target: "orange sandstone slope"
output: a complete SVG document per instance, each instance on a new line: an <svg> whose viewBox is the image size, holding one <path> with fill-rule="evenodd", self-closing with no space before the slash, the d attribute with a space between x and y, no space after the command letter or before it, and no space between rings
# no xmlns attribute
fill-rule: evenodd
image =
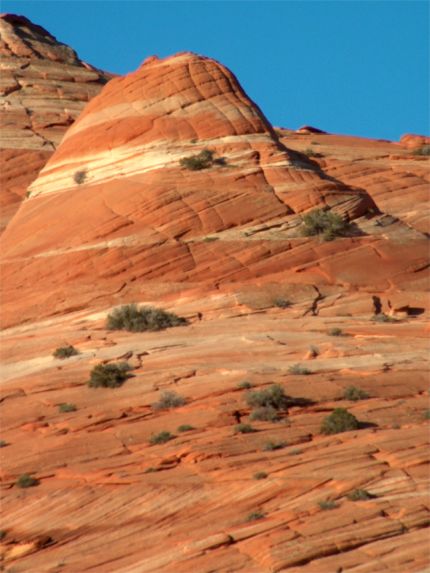
<svg viewBox="0 0 430 573"><path fill-rule="evenodd" d="M347 185L309 158L283 144L256 105L245 94L233 74L218 62L188 52L162 60L150 58L133 74L112 80L87 106L29 190L30 195L4 234L2 244L4 286L8 303L4 313L7 324L83 307L147 298L214 289L241 291L249 284L273 283L294 289L304 284L303 292L316 293L321 287L337 297L363 291L391 292L395 298L408 289L415 305L422 302L423 279L421 271L428 252L424 235L402 224L388 230L373 225L379 207L364 188ZM299 214L312 208L328 205L355 223L355 235L326 245L301 237ZM210 168L192 172L179 164L182 157L197 154L206 148L213 151L215 160Z"/></svg>
<svg viewBox="0 0 430 573"><path fill-rule="evenodd" d="M68 127L72 124L86 103L96 94L111 76L82 62L71 48L58 42L51 34L41 27L34 24L24 17L11 14L1 14L0 19L0 69L1 73L0 88L1 103L0 110L0 207L1 211L0 230L4 228L17 209L29 185L54 151Z"/></svg>

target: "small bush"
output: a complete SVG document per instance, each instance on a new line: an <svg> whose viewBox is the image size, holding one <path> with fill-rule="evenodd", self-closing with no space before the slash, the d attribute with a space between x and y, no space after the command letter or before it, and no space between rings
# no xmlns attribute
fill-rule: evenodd
<svg viewBox="0 0 430 573"><path fill-rule="evenodd" d="M288 300L283 298L276 298L273 302L273 306L280 308L284 308L282 309L288 308L292 305L291 301Z"/></svg>
<svg viewBox="0 0 430 573"><path fill-rule="evenodd" d="M21 488L27 488L37 486L39 483L39 479L35 478L29 474L25 473L20 476L16 481L16 485Z"/></svg>
<svg viewBox="0 0 430 573"><path fill-rule="evenodd" d="M185 168L192 171L205 169L210 167L214 164L213 154L214 156L214 151L207 149L203 149L199 154L182 158L180 160L180 165Z"/></svg>
<svg viewBox="0 0 430 573"><path fill-rule="evenodd" d="M342 336L344 335L343 330L337 327L332 327L334 328L330 328L327 332L328 335L333 336Z"/></svg>
<svg viewBox="0 0 430 573"><path fill-rule="evenodd" d="M57 348L53 353L53 357L60 359L65 359L75 355L79 354L78 350L71 345L67 345L69 346L61 347Z"/></svg>
<svg viewBox="0 0 430 573"><path fill-rule="evenodd" d="M349 228L349 224L344 221L340 215L321 209L316 209L304 215L302 219L303 227L302 232L304 236L319 236L326 241L330 241L338 237L344 236L347 232Z"/></svg>
<svg viewBox="0 0 430 573"><path fill-rule="evenodd" d="M320 501L318 504L321 510L329 510L334 509L338 507L338 505L335 501L329 500L323 500L325 501Z"/></svg>
<svg viewBox="0 0 430 573"><path fill-rule="evenodd" d="M303 450L297 448L290 450L288 453L288 455L295 456L295 455L299 455L303 453Z"/></svg>
<svg viewBox="0 0 430 573"><path fill-rule="evenodd" d="M260 480L265 479L269 476L268 475L266 472L260 471L261 472L256 472L253 477L256 480Z"/></svg>
<svg viewBox="0 0 430 573"><path fill-rule="evenodd" d="M425 145L421 147L413 150L412 153L413 155L424 156L429 156L430 154L430 145Z"/></svg>
<svg viewBox="0 0 430 573"><path fill-rule="evenodd" d="M132 332L157 331L171 327L183 325L187 324L187 320L174 314L155 307L139 307L135 304L129 304L116 309L112 313L108 315L106 326L108 330L124 330Z"/></svg>
<svg viewBox="0 0 430 573"><path fill-rule="evenodd" d="M203 242L207 243L208 242L213 242L219 240L219 237L217 236L208 236L203 238Z"/></svg>
<svg viewBox="0 0 430 573"><path fill-rule="evenodd" d="M175 436L169 432L167 431L163 431L159 433L151 436L150 440L150 444L152 445L163 444L175 438Z"/></svg>
<svg viewBox="0 0 430 573"><path fill-rule="evenodd" d="M0 530L0 540L2 540L6 537L7 533L5 530Z"/></svg>
<svg viewBox="0 0 430 573"><path fill-rule="evenodd" d="M246 519L247 522L255 521L261 519L262 519L265 517L265 513L264 513L260 511L256 511L249 514Z"/></svg>
<svg viewBox="0 0 430 573"><path fill-rule="evenodd" d="M344 399L354 401L363 400L369 398L369 394L363 390L354 386L350 386L345 389L345 391L343 397Z"/></svg>
<svg viewBox="0 0 430 573"><path fill-rule="evenodd" d="M106 364L99 364L93 368L90 374L90 379L88 382L88 386L92 388L104 387L115 388L121 386L126 379L130 376L129 372L131 368L129 364L125 362L120 363Z"/></svg>
<svg viewBox="0 0 430 573"><path fill-rule="evenodd" d="M249 392L246 397L247 403L250 407L270 407L277 410L287 409L290 399L284 392L283 388L278 383L269 388L261 391Z"/></svg>
<svg viewBox="0 0 430 573"><path fill-rule="evenodd" d="M263 451L272 451L279 450L284 448L288 445L287 442L283 441L279 442L269 441L265 443L263 447Z"/></svg>
<svg viewBox="0 0 430 573"><path fill-rule="evenodd" d="M59 412L62 413L74 412L78 410L77 409L76 405L69 403L60 403L58 406Z"/></svg>
<svg viewBox="0 0 430 573"><path fill-rule="evenodd" d="M375 496L370 493L366 490L362 489L357 489L347 494L347 499L351 501L357 501L368 500L374 498Z"/></svg>
<svg viewBox="0 0 430 573"><path fill-rule="evenodd" d="M74 182L80 185L84 183L87 177L87 173L86 170L79 170L74 173L73 178Z"/></svg>
<svg viewBox="0 0 430 573"><path fill-rule="evenodd" d="M8 444L8 442L4 440L0 440L0 448L6 447Z"/></svg>
<svg viewBox="0 0 430 573"><path fill-rule="evenodd" d="M424 412L423 416L424 420L430 420L430 409L428 409Z"/></svg>
<svg viewBox="0 0 430 573"><path fill-rule="evenodd" d="M150 473L155 473L159 470L157 468L150 466L152 467L148 467L144 472L145 474Z"/></svg>
<svg viewBox="0 0 430 573"><path fill-rule="evenodd" d="M343 408L335 408L332 413L323 420L320 431L321 433L329 435L358 429L359 427L359 423L356 417L345 409Z"/></svg>
<svg viewBox="0 0 430 573"><path fill-rule="evenodd" d="M193 426L186 424L182 425L180 425L177 429L178 432L186 432L191 431L195 429Z"/></svg>
<svg viewBox="0 0 430 573"><path fill-rule="evenodd" d="M235 426L235 433L244 433L242 434L249 433L253 433L256 431L252 426L248 424L241 423Z"/></svg>
<svg viewBox="0 0 430 573"><path fill-rule="evenodd" d="M306 148L302 153L308 157L316 157L314 158L322 157L322 154L317 152L311 148Z"/></svg>
<svg viewBox="0 0 430 573"><path fill-rule="evenodd" d="M263 406L257 408L251 412L250 416L250 420L255 421L269 421L273 422L279 420L279 416L277 410L271 406Z"/></svg>
<svg viewBox="0 0 430 573"><path fill-rule="evenodd" d="M289 372L290 374L299 375L307 375L311 374L311 371L308 369L298 364L295 364L289 368Z"/></svg>
<svg viewBox="0 0 430 573"><path fill-rule="evenodd" d="M400 322L395 318L384 313L380 313L380 314L373 315L372 320L372 321L380 323L393 323Z"/></svg>
<svg viewBox="0 0 430 573"><path fill-rule="evenodd" d="M309 348L309 354L310 354L312 358L317 358L315 357L319 356L320 352L317 346L311 345Z"/></svg>
<svg viewBox="0 0 430 573"><path fill-rule="evenodd" d="M166 391L161 394L159 401L152 405L153 409L158 410L168 409L175 408L182 406L186 403L186 399L173 391Z"/></svg>
<svg viewBox="0 0 430 573"><path fill-rule="evenodd" d="M251 382L247 381L242 381L244 382L240 382L237 387L241 389L249 389L253 387L253 384Z"/></svg>

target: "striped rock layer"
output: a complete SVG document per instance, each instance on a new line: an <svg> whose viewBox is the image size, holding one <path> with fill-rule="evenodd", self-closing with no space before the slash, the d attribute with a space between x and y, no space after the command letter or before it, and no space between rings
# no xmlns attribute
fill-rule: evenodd
<svg viewBox="0 0 430 573"><path fill-rule="evenodd" d="M73 49L57 41L50 33L21 16L2 14L0 20L0 161L1 170L0 181L1 190L0 203L2 213L0 228L4 228L18 207L27 189L58 145L67 129L74 121L84 106L101 88L110 76L81 61Z"/></svg>
<svg viewBox="0 0 430 573"><path fill-rule="evenodd" d="M378 212L378 206L364 189L349 186L327 172L314 160L284 145L281 141L258 107L247 97L234 75L217 61L185 52L166 59L150 58L134 73L113 80L91 101L29 189L30 194L3 236L4 276L9 306L5 314L7 323L80 307L174 295L187 290L236 289L248 284L273 282L285 285L306 285L318 290L322 286L344 293L352 291L421 290L422 280L418 273L427 252L423 236L403 229L414 248L402 246L412 256L399 265L396 248L381 235L380 229L364 230L359 227ZM356 223L356 232L349 238L326 244L301 236L299 213L327 205ZM179 160L198 154L207 148L213 152L214 162L209 168L195 171L185 168ZM376 266L369 278L367 265Z"/></svg>

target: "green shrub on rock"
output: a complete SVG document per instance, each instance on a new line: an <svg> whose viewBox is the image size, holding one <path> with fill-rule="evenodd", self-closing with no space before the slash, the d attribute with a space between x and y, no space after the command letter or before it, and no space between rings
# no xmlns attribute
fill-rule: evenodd
<svg viewBox="0 0 430 573"><path fill-rule="evenodd" d="M325 241L330 241L338 237L344 236L347 232L349 227L349 224L343 220L341 216L333 212L322 209L315 209L303 215L302 220L303 225L302 232L304 236L320 236Z"/></svg>
<svg viewBox="0 0 430 573"><path fill-rule="evenodd" d="M106 326L108 330L124 330L132 332L157 331L171 327L183 325L187 324L187 320L174 314L155 307L147 306L138 307L136 304L129 304L116 309L112 313L108 315Z"/></svg>
<svg viewBox="0 0 430 573"><path fill-rule="evenodd" d="M99 364L93 368L90 374L90 379L88 382L88 386L92 388L104 387L115 388L121 386L126 379L130 377L129 371L132 369L129 364L125 362L120 363L104 364Z"/></svg>
<svg viewBox="0 0 430 573"><path fill-rule="evenodd" d="M359 429L359 422L355 416L343 408L335 408L332 413L323 420L320 431L324 434L328 435Z"/></svg>

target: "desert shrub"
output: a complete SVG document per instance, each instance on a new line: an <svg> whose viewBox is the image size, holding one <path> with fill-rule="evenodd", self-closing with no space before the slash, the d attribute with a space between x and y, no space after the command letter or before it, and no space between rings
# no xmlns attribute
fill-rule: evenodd
<svg viewBox="0 0 430 573"><path fill-rule="evenodd" d="M61 413L65 413L77 411L77 409L76 405L69 403L60 403L58 406L59 412Z"/></svg>
<svg viewBox="0 0 430 573"><path fill-rule="evenodd" d="M39 479L35 478L29 474L25 473L20 476L19 477L16 482L16 485L21 488L25 488L37 486L39 483Z"/></svg>
<svg viewBox="0 0 430 573"><path fill-rule="evenodd" d="M250 407L258 408L261 407L270 407L276 410L287 409L289 402L289 397L284 392L283 388L278 383L269 388L261 391L249 392L246 397L247 403Z"/></svg>
<svg viewBox="0 0 430 573"><path fill-rule="evenodd" d="M288 452L288 455L295 456L295 455L299 455L304 452L303 451L303 450L296 448L294 448Z"/></svg>
<svg viewBox="0 0 430 573"><path fill-rule="evenodd" d="M180 159L180 165L185 168L192 171L196 170L200 170L208 168L212 166L214 162L213 155L214 155L214 151L207 149L203 149L200 153L192 156L184 157Z"/></svg>
<svg viewBox="0 0 430 573"><path fill-rule="evenodd" d="M203 242L213 242L219 240L219 237L217 236L207 236L203 238Z"/></svg>
<svg viewBox="0 0 430 573"><path fill-rule="evenodd" d="M2 540L6 537L7 533L5 530L0 530L0 540Z"/></svg>
<svg viewBox="0 0 430 573"><path fill-rule="evenodd" d="M380 323L393 323L400 322L395 318L384 313L380 313L372 316L372 321Z"/></svg>
<svg viewBox="0 0 430 573"><path fill-rule="evenodd" d="M260 511L256 511L249 514L246 519L247 522L255 521L261 519L262 519L265 517L265 513L264 513Z"/></svg>
<svg viewBox="0 0 430 573"><path fill-rule="evenodd" d="M279 450L284 448L288 445L287 442L283 441L278 442L272 441L268 441L264 444L263 449L263 451L272 451Z"/></svg>
<svg viewBox="0 0 430 573"><path fill-rule="evenodd" d="M335 408L332 413L323 420L320 430L324 434L333 434L359 429L359 423L356 417L345 409L343 408Z"/></svg>
<svg viewBox="0 0 430 573"><path fill-rule="evenodd" d="M155 473L159 470L157 468L150 466L152 467L148 467L144 472L145 474L150 473Z"/></svg>
<svg viewBox="0 0 430 573"><path fill-rule="evenodd" d="M8 444L8 442L4 440L0 440L0 448L6 447Z"/></svg>
<svg viewBox="0 0 430 573"><path fill-rule="evenodd" d="M424 412L423 417L426 420L430 420L430 409L428 409Z"/></svg>
<svg viewBox="0 0 430 573"><path fill-rule="evenodd" d="M357 501L368 500L374 498L375 496L367 491L368 490L360 489L355 489L347 495L347 499L351 501Z"/></svg>
<svg viewBox="0 0 430 573"><path fill-rule="evenodd" d="M421 147L413 150L412 153L413 155L424 156L429 156L430 154L430 145L425 145Z"/></svg>
<svg viewBox="0 0 430 573"><path fill-rule="evenodd" d="M320 509L325 510L329 510L337 508L338 506L336 502L331 500L323 500L318 503Z"/></svg>
<svg viewBox="0 0 430 573"><path fill-rule="evenodd" d="M337 327L332 327L334 328L330 328L327 332L328 335L333 336L342 336L344 335L343 330Z"/></svg>
<svg viewBox="0 0 430 573"><path fill-rule="evenodd" d="M311 345L309 348L309 352L312 358L316 358L320 353L320 352L317 346Z"/></svg>
<svg viewBox="0 0 430 573"><path fill-rule="evenodd" d="M247 381L243 381L239 383L237 387L240 389L249 389L253 387L253 384L251 382Z"/></svg>
<svg viewBox="0 0 430 573"><path fill-rule="evenodd" d="M187 320L174 314L155 307L139 307L135 304L129 304L116 309L112 313L108 315L106 326L108 330L124 330L132 332L157 331L171 327L183 325L187 324Z"/></svg>
<svg viewBox="0 0 430 573"><path fill-rule="evenodd" d="M182 424L184 425L180 425L177 429L177 431L182 432L186 432L191 431L195 429L194 427L188 424Z"/></svg>
<svg viewBox="0 0 430 573"><path fill-rule="evenodd" d="M259 480L265 479L269 476L268 475L266 472L262 471L258 472L256 472L253 477L254 479Z"/></svg>
<svg viewBox="0 0 430 573"><path fill-rule="evenodd" d="M152 445L163 444L175 438L175 436L169 432L167 431L162 431L157 434L151 436L150 440L150 444Z"/></svg>
<svg viewBox="0 0 430 573"><path fill-rule="evenodd" d="M249 433L254 433L256 430L249 424L241 423L235 426L235 433L244 433L242 434Z"/></svg>
<svg viewBox="0 0 430 573"><path fill-rule="evenodd" d="M302 218L303 227L302 232L304 236L313 236L317 235L327 242L337 237L344 236L348 230L349 224L343 220L340 215L321 209L315 209L304 215Z"/></svg>
<svg viewBox="0 0 430 573"><path fill-rule="evenodd" d="M285 309L285 308L289 308L292 304L288 299L280 298L276 298L273 302L273 306Z"/></svg>
<svg viewBox="0 0 430 573"><path fill-rule="evenodd" d="M130 376L129 372L131 368L129 364L125 362L120 363L104 364L99 364L93 368L90 374L90 379L88 382L88 386L93 388L104 387L115 388L121 386L126 379Z"/></svg>
<svg viewBox="0 0 430 573"><path fill-rule="evenodd" d="M363 390L357 387L353 386L350 386L345 389L343 397L344 399L354 401L363 400L369 398L369 394Z"/></svg>
<svg viewBox="0 0 430 573"><path fill-rule="evenodd" d="M60 359L65 359L72 356L79 354L78 350L71 345L67 345L69 346L60 347L56 349L53 353L53 357Z"/></svg>
<svg viewBox="0 0 430 573"><path fill-rule="evenodd" d="M78 184L79 185L84 183L87 177L87 173L86 170L79 170L74 173L73 178L74 182Z"/></svg>
<svg viewBox="0 0 430 573"><path fill-rule="evenodd" d="M273 422L279 420L279 416L277 410L271 406L261 406L252 411L250 415L250 420L255 421L269 421Z"/></svg>
<svg viewBox="0 0 430 573"><path fill-rule="evenodd" d="M302 153L308 157L316 157L314 158L322 157L322 154L317 152L311 148L306 148Z"/></svg>
<svg viewBox="0 0 430 573"><path fill-rule="evenodd" d="M289 368L289 373L296 375L307 375L311 374L311 371L308 369L298 364L295 364Z"/></svg>
<svg viewBox="0 0 430 573"><path fill-rule="evenodd" d="M161 394L159 401L152 405L153 409L158 410L168 409L180 407L186 403L186 399L173 391L166 391Z"/></svg>

